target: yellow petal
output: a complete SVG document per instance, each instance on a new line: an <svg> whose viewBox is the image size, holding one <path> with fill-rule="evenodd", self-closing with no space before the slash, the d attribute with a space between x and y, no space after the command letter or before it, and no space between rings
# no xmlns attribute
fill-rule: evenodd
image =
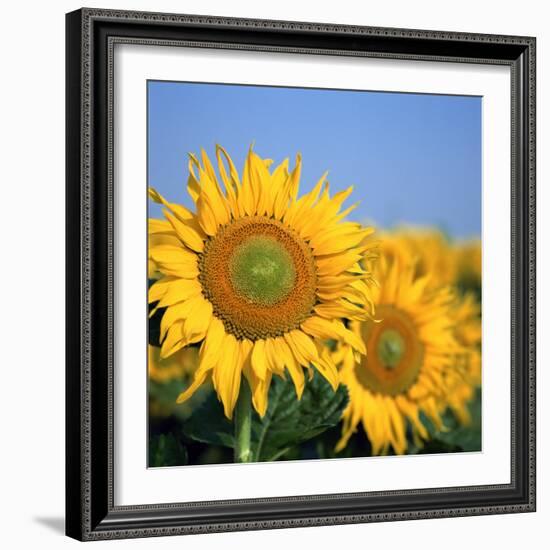
<svg viewBox="0 0 550 550"><path fill-rule="evenodd" d="M200 304L203 299L201 295L197 294L188 299L167 307L161 319L160 326L160 340L162 341L172 325L177 322L186 320ZM183 326L180 332L182 340L184 337Z"/></svg>
<svg viewBox="0 0 550 550"><path fill-rule="evenodd" d="M182 403L190 397L206 380L210 375L213 368L216 362L212 360L213 355L217 357L217 353L212 349L221 345L219 334L221 323L214 318L208 330L207 336L201 347L201 352L199 356L199 365L196 371L191 385L177 397L176 403Z"/></svg>
<svg viewBox="0 0 550 550"><path fill-rule="evenodd" d="M231 158L222 146L216 145L216 153L218 164L218 169L226 190L227 199L229 203L233 217L236 218L239 216L239 209L237 197L240 187L240 181L238 173ZM229 174L228 176L222 157L224 157L229 167Z"/></svg>
<svg viewBox="0 0 550 550"><path fill-rule="evenodd" d="M192 384L188 388L177 397L176 402L177 404L181 404L191 397L195 392L202 384L206 382L207 377L210 376L210 371L204 370L200 370L200 368L195 372Z"/></svg>
<svg viewBox="0 0 550 550"><path fill-rule="evenodd" d="M155 202L163 205L171 211L175 217L184 222L193 218L193 214L188 209L183 206L179 204L169 202L152 187L149 190L149 197Z"/></svg>
<svg viewBox="0 0 550 550"><path fill-rule="evenodd" d="M200 184L197 178L195 172L195 168L199 168L199 162L193 154L189 154L188 168L189 174L187 184L187 188L188 192L192 199L194 203L196 203L200 194L201 188Z"/></svg>
<svg viewBox="0 0 550 550"><path fill-rule="evenodd" d="M149 251L158 246L166 245L179 247L183 247L181 240L178 237L176 233L169 222L166 222L170 228L170 232L162 233L149 233L148 244L149 242ZM150 256L149 258L150 261L154 261Z"/></svg>
<svg viewBox="0 0 550 550"><path fill-rule="evenodd" d="M295 389L298 400L300 400L302 396L304 390L305 384L305 379L303 367L299 364L293 359L286 366L295 387Z"/></svg>
<svg viewBox="0 0 550 550"><path fill-rule="evenodd" d="M329 172L325 172L311 191L302 197L290 206L284 216L284 220L287 224L291 225L299 232L301 228L308 216L312 207L318 199L320 193Z"/></svg>
<svg viewBox="0 0 550 550"><path fill-rule="evenodd" d="M162 279L150 287L149 294L149 303L155 302L157 297L159 302L156 306L160 308L170 306L189 299L200 294L202 290L201 285L196 280L180 279L174 279L169 281L167 285L162 285L161 290L165 287L165 291L160 291L164 293L159 298L159 291L156 287L164 280Z"/></svg>
<svg viewBox="0 0 550 550"><path fill-rule="evenodd" d="M153 303L158 301L165 295L169 288L172 283L179 279L175 277L165 277L153 283L149 289L148 296L149 303Z"/></svg>
<svg viewBox="0 0 550 550"><path fill-rule="evenodd" d="M320 316L330 320L337 318L344 318L356 320L366 320L370 317L368 313L364 308L343 300L339 300L335 301L323 302L314 307L314 311Z"/></svg>
<svg viewBox="0 0 550 550"><path fill-rule="evenodd" d="M328 354L322 355L316 360L311 362L324 378L328 381L334 391L337 389L339 384L339 380L338 371L332 360Z"/></svg>
<svg viewBox="0 0 550 550"><path fill-rule="evenodd" d="M163 244L165 245L154 245L149 247L149 255L158 265L160 270L164 273L187 278L193 278L198 276L197 255L181 245L177 246Z"/></svg>
<svg viewBox="0 0 550 550"><path fill-rule="evenodd" d="M333 223L337 223L345 218L353 211L358 207L361 201L357 201L357 202L353 204L349 207L343 211L341 212L332 219Z"/></svg>
<svg viewBox="0 0 550 550"><path fill-rule="evenodd" d="M227 186L229 189L233 187L240 187L240 181L239 177L238 172L231 158L224 148L219 145L216 145L216 152L218 163L218 168L223 180L228 182ZM229 166L230 177L232 185L229 184L229 180L221 156L223 155Z"/></svg>
<svg viewBox="0 0 550 550"><path fill-rule="evenodd" d="M264 417L268 406L268 393L272 377L271 372L267 372L264 380L257 377L251 369L245 370L246 377L250 386L252 395L252 402L255 409L261 417Z"/></svg>
<svg viewBox="0 0 550 550"><path fill-rule="evenodd" d="M169 234L174 232L172 227L168 221L153 218L149 218L148 223L148 229L149 235L163 234L165 233Z"/></svg>
<svg viewBox="0 0 550 550"><path fill-rule="evenodd" d="M343 341L361 353L366 355L366 348L364 342L352 331L346 328L342 322L337 320L330 321L321 317L313 316L302 323L301 327L303 331L314 337L322 339L337 339Z"/></svg>
<svg viewBox="0 0 550 550"><path fill-rule="evenodd" d="M315 262L317 269L318 276L333 276L338 275L346 271L357 263L362 257L362 248L354 248L344 252L321 256L316 258Z"/></svg>
<svg viewBox="0 0 550 550"><path fill-rule="evenodd" d="M269 369L275 373L281 375L284 373L285 363L283 358L278 351L274 338L268 338L265 342L265 350L266 358L269 363Z"/></svg>
<svg viewBox="0 0 550 550"><path fill-rule="evenodd" d="M283 365L286 365L293 362L294 358L291 350L285 341L283 337L279 337L272 339L272 345L273 345L278 358L279 358Z"/></svg>
<svg viewBox="0 0 550 550"><path fill-rule="evenodd" d="M406 415L409 420L422 439L428 439L429 435L427 430L420 420L418 407L407 399L404 395L396 395L396 403L402 413Z"/></svg>
<svg viewBox="0 0 550 550"><path fill-rule="evenodd" d="M323 233L316 239L310 242L313 252L315 256L339 253L358 246L374 231L371 228L359 229L360 226L352 229L348 227L341 230Z"/></svg>
<svg viewBox="0 0 550 550"><path fill-rule="evenodd" d="M301 170L302 160L301 154L297 154L296 159L295 169L291 173L289 179L289 195L292 200L295 201L298 194L299 188L299 183L301 174Z"/></svg>
<svg viewBox="0 0 550 550"><path fill-rule="evenodd" d="M326 339L333 339L337 336L336 329L331 321L315 316L311 316L301 324L301 329L315 338Z"/></svg>
<svg viewBox="0 0 550 550"><path fill-rule="evenodd" d="M163 341L160 354L162 359L168 357L186 345L183 337L183 328L184 320L178 320L169 326L166 337Z"/></svg>
<svg viewBox="0 0 550 550"><path fill-rule="evenodd" d="M206 336L199 353L201 364L204 368L211 369L217 364L226 333L223 323L215 317L212 317Z"/></svg>
<svg viewBox="0 0 550 550"><path fill-rule="evenodd" d="M231 420L236 401L239 395L243 362L239 347L239 343L232 334L226 334L224 340L222 347L222 351L218 358L218 364L214 367L212 380L215 388L222 402L225 416Z"/></svg>
<svg viewBox="0 0 550 550"><path fill-rule="evenodd" d="M254 194L254 191L250 175L250 157L252 153L252 149L251 147L245 161L242 178L242 183L238 199L240 210L240 215L242 216L246 215L251 216L255 215L256 211L257 198Z"/></svg>
<svg viewBox="0 0 550 550"><path fill-rule="evenodd" d="M353 185L345 190L335 194L332 200L329 196L328 189L326 185L321 198L318 202L312 209L311 215L309 216L307 221L301 228L300 233L303 238L308 239L314 236L321 231L325 231L330 226L337 222L338 217L337 215L341 205L353 191Z"/></svg>
<svg viewBox="0 0 550 550"><path fill-rule="evenodd" d="M183 333L184 337L188 343L195 343L204 339L211 321L213 309L212 304L201 296L198 296L196 306L192 309L192 314L187 317L183 327Z"/></svg>
<svg viewBox="0 0 550 550"><path fill-rule="evenodd" d="M226 199L216 182L211 179L206 172L200 169L201 192L197 201L197 216L200 224L205 233L211 236L216 235L218 225L225 225L230 220L230 210Z"/></svg>
<svg viewBox="0 0 550 550"><path fill-rule="evenodd" d="M217 180L215 172L212 164L206 152L202 147L201 149L201 157L204 168L204 170L208 176L211 181L217 184Z"/></svg>
<svg viewBox="0 0 550 550"><path fill-rule="evenodd" d="M168 211L164 211L164 214L173 227L176 233L183 243L192 250L198 252L202 252L204 248L204 241L196 227L194 227L189 223L182 222L181 220L171 215Z"/></svg>
<svg viewBox="0 0 550 550"><path fill-rule="evenodd" d="M319 293L333 291L344 290L347 285L350 285L356 281L370 277L368 274L359 275L346 273L335 276L324 276L319 278L318 285Z"/></svg>
<svg viewBox="0 0 550 550"><path fill-rule="evenodd" d="M216 217L213 210L207 202L203 195L199 195L199 198L197 202L197 214L200 226L206 235L213 236L217 233L217 229L218 225L216 219Z"/></svg>
<svg viewBox="0 0 550 550"><path fill-rule="evenodd" d="M261 158L252 151L250 151L248 157L248 168L251 188L255 201L255 210L257 215L264 215L267 211L268 207L271 208L272 200L270 184L271 178L268 170Z"/></svg>
<svg viewBox="0 0 550 550"><path fill-rule="evenodd" d="M252 368L257 377L262 380L265 380L267 372L267 363L265 345L265 341L261 339L255 342L254 345L251 356L251 362Z"/></svg>
<svg viewBox="0 0 550 550"><path fill-rule="evenodd" d="M300 330L294 330L289 332L285 333L284 338L286 342L292 350L294 356L301 365L307 366L314 360L318 359L318 353L314 343L313 342L310 337Z"/></svg>
<svg viewBox="0 0 550 550"><path fill-rule="evenodd" d="M275 346L278 350L280 355L283 359L286 367L289 373L295 387L297 398L301 399L305 385L305 379L302 366L298 363L291 349L283 338L278 338L274 340Z"/></svg>
<svg viewBox="0 0 550 550"><path fill-rule="evenodd" d="M288 159L285 159L275 170L272 175L272 180L273 212L274 217L279 220L282 218L286 210L290 199L288 190L290 186L286 185L289 180L288 163Z"/></svg>

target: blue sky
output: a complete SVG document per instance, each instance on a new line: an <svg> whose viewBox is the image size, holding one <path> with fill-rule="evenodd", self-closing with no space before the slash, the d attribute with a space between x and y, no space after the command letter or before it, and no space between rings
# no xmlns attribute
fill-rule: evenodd
<svg viewBox="0 0 550 550"><path fill-rule="evenodd" d="M240 171L251 142L259 155L279 162L290 156L292 166L297 152L304 157L300 191L307 192L327 169L332 192L336 192L352 184L356 187L349 202L362 201L350 219L374 222L383 229L401 224L437 226L456 238L479 237L481 230L481 97L474 97L331 90L149 81L148 86L148 182L170 201L193 205L186 191L188 152L199 153L202 146L213 160L216 142L227 149ZM161 217L161 209L150 203L150 216Z"/></svg>

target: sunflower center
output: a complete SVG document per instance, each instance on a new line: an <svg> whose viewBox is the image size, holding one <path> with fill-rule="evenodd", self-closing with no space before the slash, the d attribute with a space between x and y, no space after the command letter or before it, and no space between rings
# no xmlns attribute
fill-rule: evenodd
<svg viewBox="0 0 550 550"><path fill-rule="evenodd" d="M238 338L254 340L280 336L296 328L312 314L316 301L317 275L313 254L308 244L294 231L279 221L262 216L252 216L232 221L219 229L216 235L206 242L204 251L199 258L199 279L205 297L212 303L214 314L222 320L227 331Z"/></svg>
<svg viewBox="0 0 550 550"><path fill-rule="evenodd" d="M292 291L296 278L296 273L292 257L288 250L278 241L272 237L264 236L251 236L236 248L229 262L232 283L236 291L252 302L268 305L272 305L280 301Z"/></svg>
<svg viewBox="0 0 550 550"><path fill-rule="evenodd" d="M379 335L377 348L378 360L389 369L393 369L397 367L405 352L405 341L399 332L393 329L386 329Z"/></svg>
<svg viewBox="0 0 550 550"><path fill-rule="evenodd" d="M356 367L357 378L365 387L375 392L393 396L406 392L415 382L421 369L424 358L424 347L419 337L418 331L414 323L407 313L390 305L379 305L376 311L377 317L382 320L376 323L369 321L361 324L361 333L368 350L372 350Z"/></svg>

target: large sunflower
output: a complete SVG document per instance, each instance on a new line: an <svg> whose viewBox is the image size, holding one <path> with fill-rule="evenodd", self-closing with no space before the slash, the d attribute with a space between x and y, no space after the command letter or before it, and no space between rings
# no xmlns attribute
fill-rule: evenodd
<svg viewBox="0 0 550 550"><path fill-rule="evenodd" d="M156 304L154 309L165 308L161 321L161 357L166 358L189 344L200 343L199 365L190 387L178 397L178 402L186 401L209 377L223 405L225 414L230 419L240 390L242 374L251 387L253 406L263 416L267 407L267 395L273 373L283 376L288 372L300 398L305 384L304 369L313 365L335 388L338 384L338 373L329 352L322 345L323 339L334 338L349 344L356 352L365 353L365 344L343 324L342 319L366 320L372 314L371 273L358 264L371 247L365 240L374 230L343 219L354 207L341 211L342 204L352 191L351 187L330 197L325 174L310 192L298 198L301 159L298 155L295 168L289 173L287 160L270 172L271 163L249 150L241 179L228 153L218 145L216 149L219 179L209 158L203 150L201 160L190 154L188 188L196 211L166 201L155 189L150 189L150 198L164 206L165 220L149 220L150 236L169 235L178 239L173 245L150 243L149 253L162 277L150 287L149 302Z"/></svg>
<svg viewBox="0 0 550 550"><path fill-rule="evenodd" d="M432 422L436 429L443 429L441 403L446 403L455 382L446 376L447 371L462 368L456 358L462 351L454 333L454 321L451 310L454 299L453 293L448 287L430 288L429 275L417 276L418 267L404 248L390 260L383 254L374 273L381 284L375 292L376 320L352 321L351 328L364 343L368 351L367 356L360 356L348 345L340 344L334 354L335 360L341 364L341 380L349 389L350 401L343 415L342 435L336 450L342 450L361 422L371 444L373 454L385 454L392 448L396 454L406 453L408 446L407 432L409 427L415 445L420 446L428 437L428 431L421 418L421 412Z"/></svg>

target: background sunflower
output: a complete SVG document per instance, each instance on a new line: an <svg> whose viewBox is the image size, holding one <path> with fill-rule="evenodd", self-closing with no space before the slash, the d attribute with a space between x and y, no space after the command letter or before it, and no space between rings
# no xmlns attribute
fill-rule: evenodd
<svg viewBox="0 0 550 550"><path fill-rule="evenodd" d="M345 345L338 345L334 356L341 366L341 381L349 388L350 402L344 414L342 436L336 447L337 452L343 449L361 424L371 445L373 454L417 452L435 434L447 431L444 415L449 408L463 424L469 418L468 407L480 382L481 368L479 347L481 335L478 312L471 296L461 297L453 287L442 283L441 272L427 266L426 262L419 266L421 259L417 243L425 241L425 235L404 235L400 232L395 238L381 239L381 260L375 266L375 274L381 287L374 293L376 319L352 323L351 328L365 342L368 352L365 357L359 357ZM443 243L438 239L427 242L436 242L440 254L446 253ZM436 266L438 258L430 258Z"/></svg>

